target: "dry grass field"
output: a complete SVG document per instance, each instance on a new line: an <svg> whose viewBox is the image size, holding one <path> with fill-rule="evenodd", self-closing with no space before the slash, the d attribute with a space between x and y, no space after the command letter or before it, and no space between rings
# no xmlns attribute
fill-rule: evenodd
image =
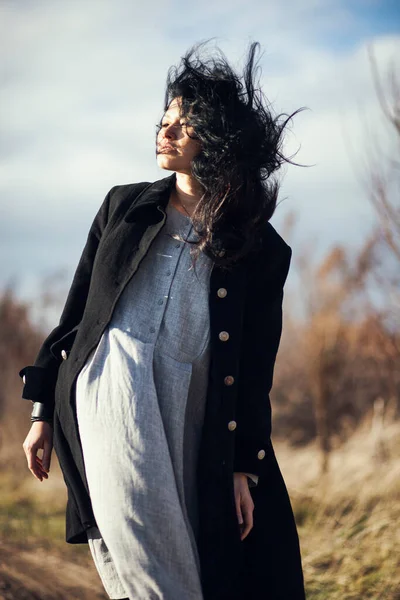
<svg viewBox="0 0 400 600"><path fill-rule="evenodd" d="M340 449L333 453L329 473L324 477L319 476L314 446L295 451L280 444L276 444L276 453L289 488L299 529L308 600L400 600L400 423L386 425L378 444L376 436L367 423Z"/></svg>
<svg viewBox="0 0 400 600"><path fill-rule="evenodd" d="M392 423L385 426L379 443L367 423L344 445L332 454L329 474L320 477L318 455L314 444L298 449L289 448L282 442L275 442L276 453L291 496L299 529L308 600L400 600L400 424ZM64 543L64 511L65 493L64 484L57 464L54 459L49 481L40 483L23 470L3 471L1 478L0 523L0 599L80 600L106 598L86 546L71 546Z"/></svg>

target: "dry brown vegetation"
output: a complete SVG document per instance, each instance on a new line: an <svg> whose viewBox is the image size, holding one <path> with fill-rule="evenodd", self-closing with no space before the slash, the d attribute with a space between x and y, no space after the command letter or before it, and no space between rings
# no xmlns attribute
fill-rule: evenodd
<svg viewBox="0 0 400 600"><path fill-rule="evenodd" d="M400 518L400 423L386 418L378 445L376 434L370 419L366 419L353 436L332 454L328 473L321 476L316 458L318 451L314 442L296 450L280 443L276 444L277 456L289 488L298 527L301 545L308 600L358 600L371 599L398 600L400 596L400 530L398 526Z"/></svg>

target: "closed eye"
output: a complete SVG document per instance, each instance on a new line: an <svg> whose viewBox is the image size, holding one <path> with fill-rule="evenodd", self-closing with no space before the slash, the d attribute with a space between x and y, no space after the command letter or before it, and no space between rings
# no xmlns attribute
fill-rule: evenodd
<svg viewBox="0 0 400 600"><path fill-rule="evenodd" d="M187 126L187 123L177 123L174 125L182 127ZM163 128L169 125L168 123L164 123L160 126Z"/></svg>

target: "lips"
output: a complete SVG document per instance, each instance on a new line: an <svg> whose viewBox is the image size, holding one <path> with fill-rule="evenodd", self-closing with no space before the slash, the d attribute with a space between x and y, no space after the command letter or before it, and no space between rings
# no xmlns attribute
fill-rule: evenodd
<svg viewBox="0 0 400 600"><path fill-rule="evenodd" d="M168 145L160 145L161 146L158 146L157 150L159 153L166 152L175 151L177 150L173 147Z"/></svg>

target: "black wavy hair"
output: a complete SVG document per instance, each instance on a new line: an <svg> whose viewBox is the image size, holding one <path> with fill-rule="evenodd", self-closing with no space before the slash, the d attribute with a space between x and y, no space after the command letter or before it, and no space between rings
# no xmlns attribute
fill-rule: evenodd
<svg viewBox="0 0 400 600"><path fill-rule="evenodd" d="M263 92L254 84L255 53L260 44L256 42L251 43L247 60L242 78L237 75L228 63L222 51L217 48L217 55L201 60L200 51L209 39L191 47L181 59L179 66L170 66L167 76L164 103L164 114L174 98L181 97L180 116L194 129L195 137L201 141L201 152L192 159L191 167L193 176L200 185L203 193L192 215L193 226L198 235L193 253L195 258L202 251L220 265L227 267L259 247L263 225L272 217L276 207L280 184L270 176L285 162L293 163L281 153L283 130L290 119L304 107L289 116L285 114L274 117L266 105ZM158 134L162 123L162 117L156 128ZM278 119L283 116L287 117L281 124Z"/></svg>

